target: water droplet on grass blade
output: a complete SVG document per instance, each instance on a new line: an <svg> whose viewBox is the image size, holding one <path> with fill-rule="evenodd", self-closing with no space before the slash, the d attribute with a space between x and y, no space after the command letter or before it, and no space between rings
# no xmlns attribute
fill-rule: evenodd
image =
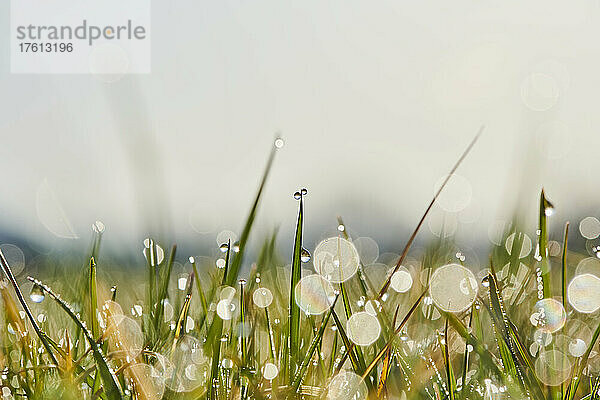
<svg viewBox="0 0 600 400"><path fill-rule="evenodd" d="M34 284L31 290L30 295L30 299L35 303L40 303L45 299L45 295L43 289L40 285Z"/></svg>
<svg viewBox="0 0 600 400"><path fill-rule="evenodd" d="M274 146L278 149L279 149L283 148L285 144L284 140L280 137L277 137L274 142Z"/></svg>
<svg viewBox="0 0 600 400"><path fill-rule="evenodd" d="M300 192L298 191L296 192L295 192L293 196L295 198L293 199L300 200L301 198L302 197Z"/></svg>
<svg viewBox="0 0 600 400"><path fill-rule="evenodd" d="M311 255L309 251L307 249L303 248L302 247L300 258L301 262L305 263L311 260Z"/></svg>

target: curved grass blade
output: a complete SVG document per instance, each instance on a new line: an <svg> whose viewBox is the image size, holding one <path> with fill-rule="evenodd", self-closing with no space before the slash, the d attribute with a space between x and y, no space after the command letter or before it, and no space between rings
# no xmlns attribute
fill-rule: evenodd
<svg viewBox="0 0 600 400"><path fill-rule="evenodd" d="M388 277L386 281L378 293L377 300L380 300L384 293L385 294L389 287L391 282L391 278L395 272L397 272L406 257L409 250L417 234L437 199L451 177L460 165L472 148L480 136L485 126L481 126L477 134L467 147L466 149L452 168L440 187L435 194L425 211L405 246L399 259L392 273Z"/></svg>
<svg viewBox="0 0 600 400"><path fill-rule="evenodd" d="M47 335L40 329L30 309L25 300L9 265L1 249L0 251L0 266L4 274L11 283L19 301L32 325L34 330L42 343L53 364L58 365L58 362L47 339Z"/></svg>
<svg viewBox="0 0 600 400"><path fill-rule="evenodd" d="M51 298L57 302L60 306L82 331L91 348L95 363L103 383L103 392L109 400L119 400L123 399L122 393L117 383L117 379L113 372L108 366L106 360L99 347L93 338L90 332L83 323L77 316L70 306L56 294L46 285L39 281L31 277L28 277L29 280L44 290Z"/></svg>
<svg viewBox="0 0 600 400"><path fill-rule="evenodd" d="M569 226L569 222L566 222L564 230L563 243L563 248L561 260L562 274L562 282L561 286L562 290L562 300L563 306L566 312L568 312L567 289L567 260L568 244Z"/></svg>
<svg viewBox="0 0 600 400"><path fill-rule="evenodd" d="M302 241L303 219L303 195L301 190L300 193L299 205L293 252L291 277L290 282L290 291L289 296L290 300L289 311L289 365L288 367L290 382L291 384L296 370L299 348L300 322L300 309L296 301L295 290L296 286L300 280L301 276L301 263Z"/></svg>

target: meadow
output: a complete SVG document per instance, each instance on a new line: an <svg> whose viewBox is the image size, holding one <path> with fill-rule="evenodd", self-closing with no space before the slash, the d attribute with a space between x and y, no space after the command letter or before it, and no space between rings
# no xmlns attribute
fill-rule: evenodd
<svg viewBox="0 0 600 400"><path fill-rule="evenodd" d="M379 253L374 241L350 236L350 230L339 217L334 233L309 250L303 244L304 204L310 193L301 187L293 196L298 205L294 243L279 243L276 232L265 239L255 260L245 259L256 216L274 159L284 140L277 137L239 239L223 236L215 255L188 258L177 253L177 245L145 239L139 259L145 272L139 275L116 271L104 264L101 244L104 227L100 222L94 223L92 244L86 258L69 260L77 268L55 273L49 264L40 275L29 276L5 248L1 253L0 380L2 398L127 399L440 399L596 399L600 385L600 358L597 341L600 334L600 248L595 217L550 235L553 205L541 190L536 226L524 226L516 220L503 231L481 268L449 237L442 236L417 252L411 248L438 196L477 139L471 143L447 176L399 253ZM587 253L568 250L569 234L584 242ZM249 272L241 270L248 260L253 264Z"/></svg>

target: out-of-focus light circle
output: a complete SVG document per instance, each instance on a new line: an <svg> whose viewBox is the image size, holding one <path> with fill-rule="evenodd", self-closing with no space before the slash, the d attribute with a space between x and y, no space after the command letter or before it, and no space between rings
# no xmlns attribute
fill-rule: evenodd
<svg viewBox="0 0 600 400"><path fill-rule="evenodd" d="M571 362L565 354L557 350L547 350L540 353L535 362L535 372L539 379L545 384L551 386L556 386L566 381L569 377L571 369Z"/></svg>
<svg viewBox="0 0 600 400"><path fill-rule="evenodd" d="M436 201L439 207L448 212L458 212L466 208L470 203L472 196L472 188L470 182L462 176L455 174L453 174L449 179L446 185ZM448 176L449 175L445 175L436 182L433 193L435 194L439 189Z"/></svg>
<svg viewBox="0 0 600 400"><path fill-rule="evenodd" d="M356 312L347 320L347 335L350 340L357 345L362 346L366 346L372 344L379 338L381 331L381 327L377 318L366 311L364 312Z"/></svg>
<svg viewBox="0 0 600 400"><path fill-rule="evenodd" d="M24 270L25 266L25 257L23 252L18 246L11 244L0 244L0 249L2 252L14 275L18 275Z"/></svg>
<svg viewBox="0 0 600 400"><path fill-rule="evenodd" d="M397 292L404 293L408 291L412 286L413 281L410 273L405 269L400 269L394 273L391 278L390 283L391 288Z"/></svg>
<svg viewBox="0 0 600 400"><path fill-rule="evenodd" d="M336 283L344 282L353 276L357 271L360 260L358 252L354 245L349 241L340 237L331 237L320 242L315 249L313 262L316 272L330 281Z"/></svg>
<svg viewBox="0 0 600 400"><path fill-rule="evenodd" d="M600 222L596 217L589 216L580 221L579 230L582 236L587 239L594 239L600 236Z"/></svg>
<svg viewBox="0 0 600 400"><path fill-rule="evenodd" d="M263 377L268 380L272 380L276 378L278 374L279 371L278 366L272 363L267 363L263 366L262 371Z"/></svg>
<svg viewBox="0 0 600 400"><path fill-rule="evenodd" d="M566 312L562 304L556 300L551 298L547 298L538 301L535 306L530 321L535 322L535 326L540 330L544 332L553 333L558 331L564 326L566 319Z"/></svg>
<svg viewBox="0 0 600 400"><path fill-rule="evenodd" d="M556 81L552 76L542 73L534 73L525 78L521 86L521 96L525 105L532 110L537 111L546 111L552 108L557 102L560 95L560 89Z"/></svg>
<svg viewBox="0 0 600 400"><path fill-rule="evenodd" d="M472 305L477 295L478 289L478 284L474 275L470 270L459 264L448 264L436 269L431 276L429 284L429 292L432 299L436 306L445 311L454 313L464 311Z"/></svg>
<svg viewBox="0 0 600 400"><path fill-rule="evenodd" d="M377 243L372 238L366 237L360 237L352 241L358 253L360 260L364 265L368 265L374 263L377 259L379 255L379 247Z"/></svg>
<svg viewBox="0 0 600 400"><path fill-rule="evenodd" d="M216 312L219 317L224 320L231 320L233 316L233 312L235 311L235 304L229 299L221 299L217 304Z"/></svg>
<svg viewBox="0 0 600 400"><path fill-rule="evenodd" d="M232 231L228 230L224 230L220 232L219 232L216 237L216 242L219 246L225 243L228 243L230 240L232 244L236 242L238 238L236 233Z"/></svg>
<svg viewBox="0 0 600 400"><path fill-rule="evenodd" d="M600 278L600 260L596 257L588 257L579 261L579 262L576 268L576 275L589 274L595 275L596 277Z"/></svg>
<svg viewBox="0 0 600 400"><path fill-rule="evenodd" d="M326 400L365 400L367 397L368 391L365 383L361 377L354 373L349 371L342 371L333 377L328 386Z"/></svg>
<svg viewBox="0 0 600 400"><path fill-rule="evenodd" d="M302 278L295 287L295 297L296 303L306 314L313 315L318 315L324 313L332 305L335 298L335 293L333 287L329 281L317 274L313 274Z"/></svg>
<svg viewBox="0 0 600 400"><path fill-rule="evenodd" d="M574 277L569 284L567 290L567 296L569 303L578 312L587 314L592 313L600 309L600 278L591 274L582 274Z"/></svg>
<svg viewBox="0 0 600 400"><path fill-rule="evenodd" d="M271 291L267 288L259 288L254 291L253 296L253 301L256 306L260 308L266 308L271 304L273 300L273 296Z"/></svg>

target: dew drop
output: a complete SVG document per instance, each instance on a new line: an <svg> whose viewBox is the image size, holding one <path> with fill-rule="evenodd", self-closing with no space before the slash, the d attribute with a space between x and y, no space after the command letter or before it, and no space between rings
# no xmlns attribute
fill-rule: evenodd
<svg viewBox="0 0 600 400"><path fill-rule="evenodd" d="M279 149L283 148L285 144L284 140L280 137L277 137L274 142L274 144L275 148Z"/></svg>
<svg viewBox="0 0 600 400"><path fill-rule="evenodd" d="M296 192L295 192L293 196L295 198L293 199L300 200L301 198L302 197L300 192L298 191Z"/></svg>
<svg viewBox="0 0 600 400"><path fill-rule="evenodd" d="M305 263L311 260L311 255L309 251L307 249L303 248L301 250L301 254L300 256L301 262Z"/></svg>
<svg viewBox="0 0 600 400"><path fill-rule="evenodd" d="M308 195L307 194L307 190L306 188L302 188L301 191L302 196Z"/></svg>
<svg viewBox="0 0 600 400"><path fill-rule="evenodd" d="M224 244L221 244L219 248L222 253L228 252L227 251L229 247L230 246L226 243L222 243Z"/></svg>
<svg viewBox="0 0 600 400"><path fill-rule="evenodd" d="M35 283L31 290L30 295L30 299L35 303L40 303L45 299L45 295L43 290L41 286L36 284Z"/></svg>

